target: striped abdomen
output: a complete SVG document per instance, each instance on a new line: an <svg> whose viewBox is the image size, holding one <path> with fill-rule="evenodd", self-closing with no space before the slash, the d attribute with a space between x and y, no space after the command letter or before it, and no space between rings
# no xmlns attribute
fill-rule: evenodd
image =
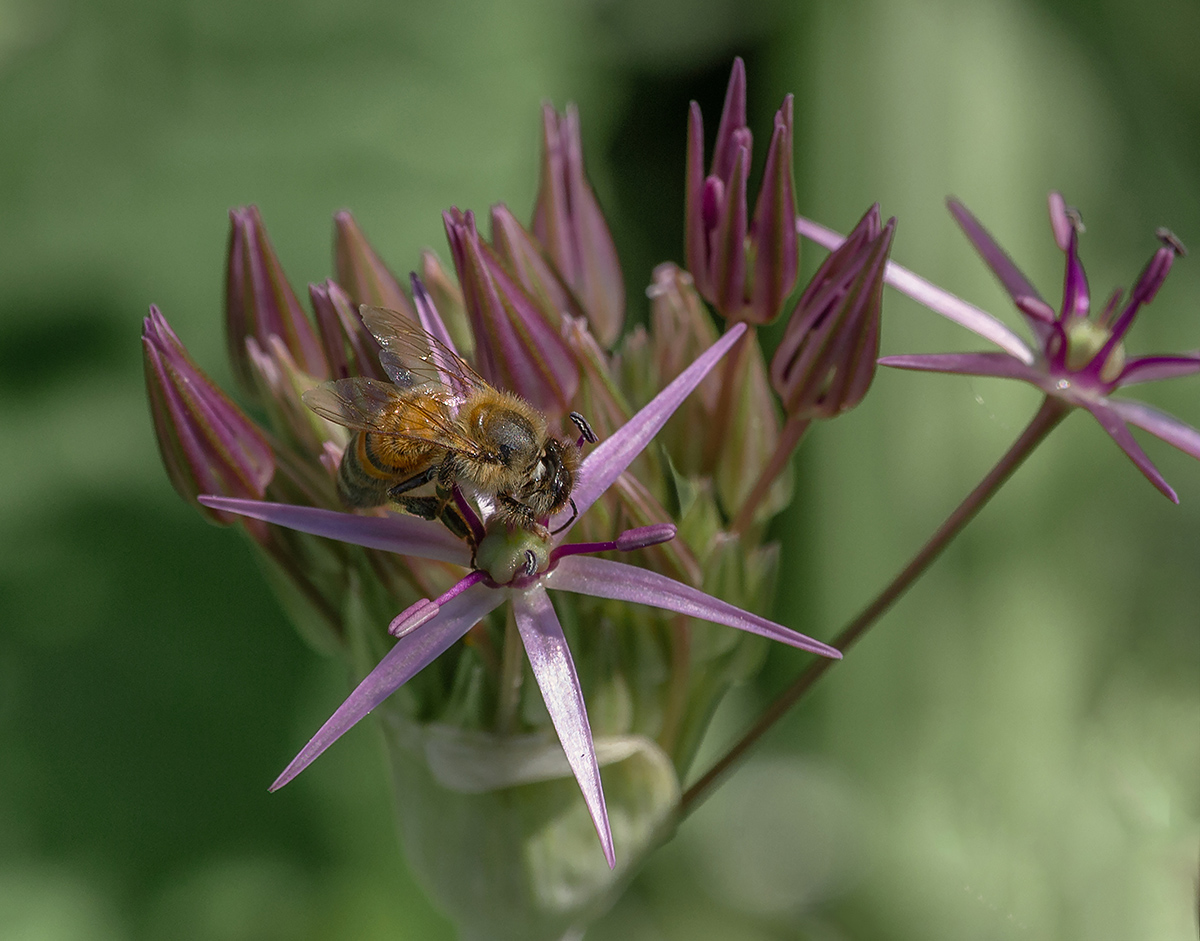
<svg viewBox="0 0 1200 941"><path fill-rule="evenodd" d="M391 488L428 468L442 459L445 453L443 449L434 445L388 435L359 431L347 446L340 463L337 484L339 496L347 506L363 508L379 506L391 501L388 492Z"/></svg>

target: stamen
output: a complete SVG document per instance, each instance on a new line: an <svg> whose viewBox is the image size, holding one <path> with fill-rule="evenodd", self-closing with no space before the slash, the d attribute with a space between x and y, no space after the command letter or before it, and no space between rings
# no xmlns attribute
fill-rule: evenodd
<svg viewBox="0 0 1200 941"><path fill-rule="evenodd" d="M618 551L632 551L667 542L675 538L677 530L675 525L670 523L660 523L628 530L618 536L615 542Z"/></svg>
<svg viewBox="0 0 1200 941"><path fill-rule="evenodd" d="M663 543L675 538L677 528L671 523L662 523L623 531L614 541L569 544L557 547L551 552L551 565L559 559L570 555L598 553L608 551L631 551Z"/></svg>
<svg viewBox="0 0 1200 941"><path fill-rule="evenodd" d="M1187 253L1187 249L1179 238L1171 231L1164 227L1159 227L1156 231L1155 235L1163 244L1171 248L1181 257L1186 257Z"/></svg>
<svg viewBox="0 0 1200 941"><path fill-rule="evenodd" d="M388 628L388 633L397 638L402 637L429 621L439 612L440 608L437 603L424 598L417 601L394 618Z"/></svg>
<svg viewBox="0 0 1200 941"><path fill-rule="evenodd" d="M488 573L478 570L470 573L445 592L435 600L434 604L443 605L467 589L484 580L489 578Z"/></svg>

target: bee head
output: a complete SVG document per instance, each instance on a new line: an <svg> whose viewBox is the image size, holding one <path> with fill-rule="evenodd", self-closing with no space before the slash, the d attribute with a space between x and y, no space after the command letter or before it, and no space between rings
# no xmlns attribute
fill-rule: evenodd
<svg viewBox="0 0 1200 941"><path fill-rule="evenodd" d="M540 517L552 515L566 506L572 492L580 460L578 448L573 444L564 442L550 435L530 472L528 481L522 489L522 500Z"/></svg>

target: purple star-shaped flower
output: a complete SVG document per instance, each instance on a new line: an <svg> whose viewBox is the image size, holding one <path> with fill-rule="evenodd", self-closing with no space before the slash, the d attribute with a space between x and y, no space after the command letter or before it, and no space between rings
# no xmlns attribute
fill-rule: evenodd
<svg viewBox="0 0 1200 941"><path fill-rule="evenodd" d="M551 718L583 795L610 867L615 867L615 855L590 727L576 669L547 590L564 591L649 605L758 634L823 656L841 658L838 650L658 573L624 563L589 557L590 553L641 548L674 538L674 527L668 523L628 531L609 543L563 544L569 523L547 543L527 539L528 548L520 548L521 534L497 534L508 568L499 570L489 559L488 537L479 548L479 566L437 599L419 601L394 619L388 631L399 638L393 648L349 696L272 785L272 791L286 784L358 721L463 636L478 621L507 600L512 602L516 624ZM209 507L348 542L402 554L470 565L469 548L438 524L406 516L362 516L309 507L209 496L199 498ZM581 516L615 481L746 329L736 324L631 419L597 447L583 460L573 498Z"/></svg>
<svg viewBox="0 0 1200 941"><path fill-rule="evenodd" d="M1085 408L1151 482L1173 502L1179 500L1131 434L1127 424L1136 425L1194 457L1200 458L1200 431L1142 402L1110 397L1121 386L1200 373L1200 352L1126 359L1123 341L1141 307L1151 301L1162 285L1176 256L1185 254L1183 246L1166 228L1156 232L1162 245L1151 258L1125 302L1121 288L1114 291L1098 314L1092 314L1087 278L1078 257L1078 234L1083 230L1078 213L1065 205L1062 195L1054 191L1049 195L1049 213L1056 243L1066 256L1062 305L1057 313L1042 297L980 223L959 201L949 200L948 207L967 236L1014 301L1037 341L1029 346L990 315L922 281L897 266L889 266L888 281L926 305L1001 346L1004 352L888 356L879 359L880 364L908 369L1016 379L1030 383L1069 408ZM818 239L825 234L813 228Z"/></svg>

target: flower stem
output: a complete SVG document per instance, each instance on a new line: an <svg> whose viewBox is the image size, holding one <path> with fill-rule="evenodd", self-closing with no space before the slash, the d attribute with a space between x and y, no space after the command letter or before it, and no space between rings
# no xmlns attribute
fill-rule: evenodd
<svg viewBox="0 0 1200 941"><path fill-rule="evenodd" d="M511 734L515 728L523 678L524 658L524 650L510 605L505 624L502 663L498 684L498 695L496 732L501 735Z"/></svg>
<svg viewBox="0 0 1200 941"><path fill-rule="evenodd" d="M938 556L1070 410L1070 406L1055 398L1047 397L1031 422L990 472L960 504L899 574L832 640L832 645L844 653L894 604ZM815 683L837 660L821 658L811 663L769 707L735 745L682 795L679 811L680 820L690 814L709 794L724 775Z"/></svg>
<svg viewBox="0 0 1200 941"><path fill-rule="evenodd" d="M731 533L740 535L749 528L759 505L769 492L772 485L784 468L793 451L810 425L810 419L789 417L785 423L775 450L769 461L764 467L753 488L743 503L729 529Z"/></svg>

